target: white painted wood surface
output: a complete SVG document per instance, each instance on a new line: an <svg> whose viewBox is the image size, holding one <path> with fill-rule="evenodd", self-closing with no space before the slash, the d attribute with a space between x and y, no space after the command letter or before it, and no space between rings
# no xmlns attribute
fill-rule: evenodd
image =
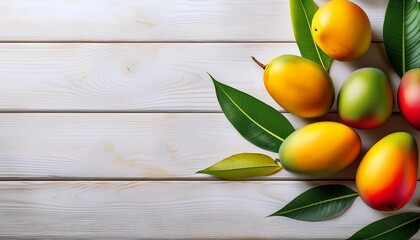
<svg viewBox="0 0 420 240"><path fill-rule="evenodd" d="M262 81L262 70L249 59L252 54L264 62L283 54L299 54L294 39L290 19L288 0L66 0L2 0L0 4L0 239L160 239L189 238L238 239L344 239L368 223L390 214L371 210L359 198L343 216L324 222L308 223L278 217L264 218L311 186L342 180L352 187L356 165L324 182L300 177L283 171L273 176L238 182L221 181L207 175L194 173L232 154L243 152L261 152L276 156L261 150L245 140L237 133L220 111L207 71L219 80L251 94L283 111L266 93ZM373 43L366 56L352 63L334 62L330 70L337 92L345 78L357 68L372 66L383 69L391 79L395 92L399 79L387 64L382 42L382 26L387 0L353 0L367 11L373 27ZM420 141L420 133L407 125L396 109L394 115L383 127L372 130L359 130L365 151L380 138L394 131L409 131ZM420 196L418 191L403 211L418 211ZM286 117L298 128L309 122L286 113ZM339 120L334 107L329 115L316 120ZM328 0L315 0L320 5ZM413 239L420 239L419 233Z"/></svg>
<svg viewBox="0 0 420 240"><path fill-rule="evenodd" d="M373 221L390 215L390 213L375 211L367 207L358 197L349 209L337 218L321 222L303 222L281 217L265 217L279 209L303 191L326 182L262 182L258 181L238 182L145 181L141 182L21 182L0 182L0 231L0 238L7 239L11 236L21 239L33 238L42 239L143 239L147 238L160 239L164 238L213 239L342 239L350 236L358 229ZM404 211L417 211L420 192L417 191L411 202L404 207ZM419 232L414 238L420 239Z"/></svg>
<svg viewBox="0 0 420 240"><path fill-rule="evenodd" d="M199 170L203 169L233 154L244 152L259 152L268 154L274 158L278 157L277 153L268 152L260 149L243 139L231 125L222 113L56 113L11 113L13 114L2 114L0 121L0 175L2 179L19 178L83 178L111 178L125 179L129 178L152 179L197 179L214 180L214 178L204 174L194 174ZM382 137L391 132L402 131L412 132L416 138L420 140L420 132L412 129L398 113L379 129L358 131L362 138L364 152ZM335 179L353 179L357 164L339 174L331 177ZM301 177L282 171L266 179L296 179ZM284 113L297 129L309 121ZM336 114L329 114L321 120L339 121Z"/></svg>
<svg viewBox="0 0 420 240"><path fill-rule="evenodd" d="M61 1L49 0L1 0L0 5L0 36L3 41L135 41L241 41L294 41L293 32L290 21L289 0L139 0L65 0ZM369 16L373 29L373 40L382 40L382 25L387 1L375 0L363 1L355 1L362 6ZM319 4L324 4L328 0L315 0Z"/></svg>
<svg viewBox="0 0 420 240"><path fill-rule="evenodd" d="M206 72L210 73L220 81L238 88L270 104L278 109L282 109L270 97L266 91L262 80L263 70L252 61L250 56L254 55L264 62L268 62L279 55L288 54L300 55L296 43L138 43L88 43L34 43L26 44L0 44L0 111L199 111L221 112L215 96L213 84ZM333 62L330 72L335 85L337 95L342 83L351 72L361 67L377 67L388 74L396 90L400 79L391 69L384 55L384 48L382 43L373 44L365 57L351 63Z"/></svg>

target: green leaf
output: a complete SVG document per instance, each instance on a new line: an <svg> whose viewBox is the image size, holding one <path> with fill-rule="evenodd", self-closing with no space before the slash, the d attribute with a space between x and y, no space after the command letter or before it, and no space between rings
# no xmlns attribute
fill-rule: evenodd
<svg viewBox="0 0 420 240"><path fill-rule="evenodd" d="M251 177L262 176L267 176L275 173L281 170L281 166L280 166L270 157L263 154L253 153L242 153L240 154L236 154L222 160L215 164L210 167L200 171L197 173L204 173L216 176L223 179L230 180L240 180Z"/></svg>
<svg viewBox="0 0 420 240"><path fill-rule="evenodd" d="M226 117L243 137L260 148L267 150L272 151L277 153L281 144L287 136L294 132L294 128L286 118L272 107L257 99L247 94L229 86L221 83L216 80L209 74L214 83L217 96L220 105Z"/></svg>
<svg viewBox="0 0 420 240"><path fill-rule="evenodd" d="M420 68L420 2L417 0L390 0L385 15L383 29L383 38L386 51L389 61L393 68L400 77L402 77L404 73L412 69Z"/></svg>
<svg viewBox="0 0 420 240"><path fill-rule="evenodd" d="M332 185L326 185L315 187L303 193L294 199L284 207L270 216L282 216L304 221L318 221L327 219L335 216L341 213L349 207L358 195L357 192L346 186L342 185L330 184Z"/></svg>
<svg viewBox="0 0 420 240"><path fill-rule="evenodd" d="M371 240L375 239L380 240L396 240L394 239L403 240L409 239L418 232L420 225L420 213L407 212L409 213L403 213L381 219L368 225L357 232L348 239L351 240L358 240L367 239Z"/></svg>
<svg viewBox="0 0 420 240"><path fill-rule="evenodd" d="M290 6L291 16L294 33L295 38L301 54L305 58L311 60L321 65L324 69L328 71L332 59L319 48L313 38L311 32L311 25L312 19L315 13L318 9L317 5L315 4L313 0L290 0Z"/></svg>

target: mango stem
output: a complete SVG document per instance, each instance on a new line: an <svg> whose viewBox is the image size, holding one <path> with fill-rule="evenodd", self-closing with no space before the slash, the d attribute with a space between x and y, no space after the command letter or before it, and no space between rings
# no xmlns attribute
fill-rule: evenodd
<svg viewBox="0 0 420 240"><path fill-rule="evenodd" d="M265 69L266 67L266 65L265 65L259 61L253 56L250 57L255 61L253 62L256 62L261 68Z"/></svg>

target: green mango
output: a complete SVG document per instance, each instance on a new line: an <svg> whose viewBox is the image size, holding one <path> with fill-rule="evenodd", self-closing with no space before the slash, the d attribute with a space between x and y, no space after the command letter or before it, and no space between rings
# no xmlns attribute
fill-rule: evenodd
<svg viewBox="0 0 420 240"><path fill-rule="evenodd" d="M349 126L362 129L374 128L379 126L385 122L389 118L392 113L393 107L393 93L391 84L384 72L376 68L363 68L353 72L344 82L340 90L337 101L338 109L338 114L344 123Z"/></svg>

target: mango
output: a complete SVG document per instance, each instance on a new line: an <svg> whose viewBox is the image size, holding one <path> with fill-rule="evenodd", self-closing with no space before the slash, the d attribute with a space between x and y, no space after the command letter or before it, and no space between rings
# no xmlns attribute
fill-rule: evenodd
<svg viewBox="0 0 420 240"><path fill-rule="evenodd" d="M310 177L325 177L336 173L342 170L351 164L357 157L361 149L361 141L359 135L349 127L343 124L335 122L328 122L326 121L309 124L297 130L287 137L279 149L279 156L280 162L284 169L290 172Z"/></svg>
<svg viewBox="0 0 420 240"><path fill-rule="evenodd" d="M416 68L418 69L413 69L405 73L402 78L399 86L397 95L399 107L402 114L409 124L418 130L420 130L420 68Z"/></svg>
<svg viewBox="0 0 420 240"><path fill-rule="evenodd" d="M363 129L378 127L382 124L391 116L393 108L393 93L391 84L386 75L380 70L376 68L363 68L353 72L344 82L339 92L337 101L338 113L344 123L352 127Z"/></svg>
<svg viewBox="0 0 420 240"><path fill-rule="evenodd" d="M357 170L356 177L356 185L361 199L369 206L377 210L386 211L397 210L403 207L411 198L415 190L417 181L418 161L418 151L416 142L414 138L411 134L404 132L395 132L383 138L370 148L363 158Z"/></svg>
<svg viewBox="0 0 420 240"><path fill-rule="evenodd" d="M322 116L330 109L334 101L335 96L333 83L328 73L318 64L306 59L292 55L284 55L276 58L266 65L262 64L253 58L260 66L264 68L264 83L268 92L277 103L287 111L303 118L310 118Z"/></svg>
<svg viewBox="0 0 420 240"><path fill-rule="evenodd" d="M312 20L311 32L315 42L325 53L336 60L345 61L349 61L357 59L364 55L370 46L371 38L371 25L368 16L359 6L352 2L345 0L332 0L320 7L315 14Z"/></svg>

